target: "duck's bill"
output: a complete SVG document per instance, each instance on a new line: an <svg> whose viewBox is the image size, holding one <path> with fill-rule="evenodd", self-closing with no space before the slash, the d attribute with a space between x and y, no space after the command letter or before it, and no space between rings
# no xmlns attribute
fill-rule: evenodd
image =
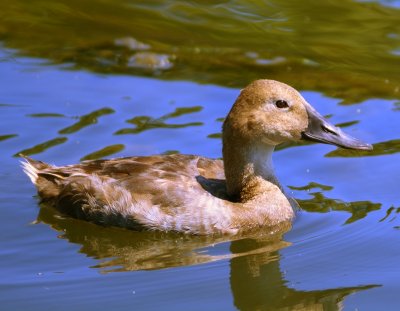
<svg viewBox="0 0 400 311"><path fill-rule="evenodd" d="M372 145L368 144L349 135L345 133L339 128L331 124L314 109L310 106L307 106L307 110L309 122L308 128L302 133L303 139L311 140L317 142L335 145L344 148L350 149L369 150L373 149Z"/></svg>

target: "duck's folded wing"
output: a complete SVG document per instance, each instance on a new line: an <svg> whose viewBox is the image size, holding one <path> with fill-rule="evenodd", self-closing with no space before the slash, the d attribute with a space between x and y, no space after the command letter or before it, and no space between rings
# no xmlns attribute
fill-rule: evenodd
<svg viewBox="0 0 400 311"><path fill-rule="evenodd" d="M49 202L62 212L77 218L91 221L99 224L120 226L137 229L141 228L166 230L187 231L198 233L209 230L216 222L221 223L230 218L224 207L225 186L224 181L214 177L223 177L223 169L221 161L192 156L175 155L171 156L136 157L111 160L101 160L84 162L77 165L58 167L48 166L37 170L37 185L42 199ZM47 189L53 189L50 193Z"/></svg>

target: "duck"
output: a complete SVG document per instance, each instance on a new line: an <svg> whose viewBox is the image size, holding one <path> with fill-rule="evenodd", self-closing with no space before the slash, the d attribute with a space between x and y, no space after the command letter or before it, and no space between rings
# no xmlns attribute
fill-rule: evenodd
<svg viewBox="0 0 400 311"><path fill-rule="evenodd" d="M21 155L23 169L37 189L41 202L54 207L61 213L100 225L121 227L136 230L151 230L199 235L234 235L258 229L273 228L283 223L292 223L296 213L292 199L285 193L274 172L272 156L275 147L280 144L305 140L329 144L348 149L371 150L371 145L349 135L330 123L309 104L298 91L286 84L275 80L261 79L251 83L241 91L225 119L222 128L222 159L213 159L201 156L180 154L140 156L83 161L79 164L56 166Z"/></svg>

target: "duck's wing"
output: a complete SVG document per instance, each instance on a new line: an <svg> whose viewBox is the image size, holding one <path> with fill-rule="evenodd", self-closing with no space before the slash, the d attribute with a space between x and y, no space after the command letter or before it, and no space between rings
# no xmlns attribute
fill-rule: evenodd
<svg viewBox="0 0 400 311"><path fill-rule="evenodd" d="M61 167L56 167L27 158L24 165L24 169L36 185L40 196L45 201L49 201L60 210L75 217L103 224L137 228L145 227L165 230L186 231L195 231L200 234L200 227L206 230L207 222L211 227L213 222L219 219L211 219L225 216L216 216L212 211L217 208L220 214L220 206L225 204L226 194L222 161L209 159L201 157L177 154L173 155L123 158L108 160L87 161L80 164ZM198 225L193 224L197 221Z"/></svg>

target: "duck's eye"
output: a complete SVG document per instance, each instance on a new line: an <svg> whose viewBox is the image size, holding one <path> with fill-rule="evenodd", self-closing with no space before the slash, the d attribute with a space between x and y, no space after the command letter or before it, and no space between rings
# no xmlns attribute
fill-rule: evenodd
<svg viewBox="0 0 400 311"><path fill-rule="evenodd" d="M275 103L276 107L281 109L286 108L290 107L288 106L290 105L286 102L288 101L283 100L277 100Z"/></svg>

